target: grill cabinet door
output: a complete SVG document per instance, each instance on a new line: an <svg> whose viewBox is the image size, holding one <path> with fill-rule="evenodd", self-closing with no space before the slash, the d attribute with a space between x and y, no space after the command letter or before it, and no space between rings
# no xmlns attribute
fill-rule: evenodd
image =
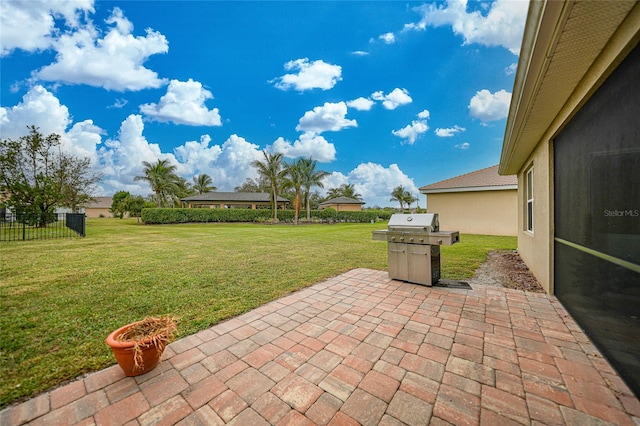
<svg viewBox="0 0 640 426"><path fill-rule="evenodd" d="M404 243L398 243L388 242L388 270L389 278L396 279L404 281L408 281L407 247L408 245Z"/></svg>
<svg viewBox="0 0 640 426"><path fill-rule="evenodd" d="M425 285L432 285L431 251L431 245L413 245L409 244L407 249L408 253L407 257L408 269L408 277L407 281Z"/></svg>

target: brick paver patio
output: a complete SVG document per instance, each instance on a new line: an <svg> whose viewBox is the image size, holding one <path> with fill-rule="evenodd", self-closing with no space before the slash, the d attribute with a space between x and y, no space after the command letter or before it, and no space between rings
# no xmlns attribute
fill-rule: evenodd
<svg viewBox="0 0 640 426"><path fill-rule="evenodd" d="M507 425L564 425L640 425L640 403L554 297L501 288L474 285L472 290L421 286L389 280L386 272L360 268L312 286L169 345L162 362L153 372L134 378L125 377L118 366L110 367L0 412L0 425L32 424L131 425L169 424L190 425L313 425L427 425L466 424Z"/></svg>

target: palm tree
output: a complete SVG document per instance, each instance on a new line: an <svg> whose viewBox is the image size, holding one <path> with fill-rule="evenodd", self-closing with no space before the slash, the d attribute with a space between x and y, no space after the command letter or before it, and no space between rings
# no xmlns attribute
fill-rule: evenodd
<svg viewBox="0 0 640 426"><path fill-rule="evenodd" d="M299 161L301 168L302 185L304 189L304 193L303 195L306 212L306 217L307 221L310 221L310 193L311 187L316 186L322 188L324 187L322 181L329 173L325 171L316 170L317 161L310 158L304 158Z"/></svg>
<svg viewBox="0 0 640 426"><path fill-rule="evenodd" d="M204 173L192 177L193 183L193 188L198 194L202 194L213 191L218 190L216 186L212 185L213 181L212 181L211 177Z"/></svg>
<svg viewBox="0 0 640 426"><path fill-rule="evenodd" d="M336 188L332 188L327 191L327 195L326 199L329 199L341 197L345 197L354 199L359 200L363 200L361 194L357 193L353 184L343 184Z"/></svg>
<svg viewBox="0 0 640 426"><path fill-rule="evenodd" d="M411 208L410 205L417 201L417 198L412 194L408 191L405 191L404 197L404 201L406 202L409 209Z"/></svg>
<svg viewBox="0 0 640 426"><path fill-rule="evenodd" d="M400 210L402 211L404 210L404 206L405 198L407 192L402 185L397 187L395 187L391 193L391 197L390 201L398 201L400 205Z"/></svg>
<svg viewBox="0 0 640 426"><path fill-rule="evenodd" d="M305 182L304 179L304 170L306 166L305 160L301 158L293 162L286 165L284 170L285 174L282 183L282 187L285 191L287 189L292 189L294 192L293 206L294 204L294 220L295 224L298 224L299 214L302 203L302 188Z"/></svg>
<svg viewBox="0 0 640 426"><path fill-rule="evenodd" d="M179 206L182 207L182 203L181 199L195 194L195 191L191 183L182 177L176 175L176 187L174 191L170 194L172 206L173 207Z"/></svg>
<svg viewBox="0 0 640 426"><path fill-rule="evenodd" d="M177 167L166 160L159 160L153 164L146 161L142 163L144 167L143 171L144 175L134 177L134 181L146 181L150 185L152 190L155 194L156 203L157 207L161 207L165 205L168 198L177 191L179 186L178 182L179 178L175 173Z"/></svg>
<svg viewBox="0 0 640 426"><path fill-rule="evenodd" d="M277 215L277 207L278 191L283 174L282 163L283 153L275 153L271 154L263 150L264 161L256 160L251 163L252 166L256 168L259 175L270 184L271 190L271 204L273 212L273 218L274 222L278 222Z"/></svg>

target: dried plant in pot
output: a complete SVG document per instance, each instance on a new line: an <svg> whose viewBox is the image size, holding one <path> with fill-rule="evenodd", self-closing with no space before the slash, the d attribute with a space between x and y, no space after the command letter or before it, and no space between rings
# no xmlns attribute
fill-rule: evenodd
<svg viewBox="0 0 640 426"><path fill-rule="evenodd" d="M170 316L163 316L159 317L148 317L143 320L126 325L114 331L107 337L106 342L111 348L118 363L127 376L137 376L152 370L158 363L167 344L173 340L177 333L176 320Z"/></svg>

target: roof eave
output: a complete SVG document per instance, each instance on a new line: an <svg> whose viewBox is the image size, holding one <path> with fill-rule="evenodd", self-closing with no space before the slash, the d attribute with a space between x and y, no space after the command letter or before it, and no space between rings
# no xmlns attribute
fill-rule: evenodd
<svg viewBox="0 0 640 426"><path fill-rule="evenodd" d="M422 189L419 191L423 194L450 193L457 192L471 192L492 191L513 190L517 190L518 186L516 185L493 185L491 186L463 187L453 188L426 189Z"/></svg>
<svg viewBox="0 0 640 426"><path fill-rule="evenodd" d="M540 142L552 140L571 118L599 87L640 40L640 1L621 1L617 3L541 0L530 3L521 51L505 133L498 173L504 175L516 174L522 169ZM589 32L589 39L582 42L580 58L574 58L567 47L580 42L579 37L584 36L584 31L576 31L576 22L585 22L597 19L604 24ZM564 45L563 49L556 50L559 41ZM549 92L552 87L562 88L555 92ZM565 33L567 26L572 29Z"/></svg>
<svg viewBox="0 0 640 426"><path fill-rule="evenodd" d="M508 175L517 174L528 157L529 153L534 149L539 141L533 139L525 141L519 138L531 110L538 89L544 75L543 71L548 65L551 58L551 53L558 39L564 20L560 18L570 10L574 2L570 1L565 2L544 0L530 2L520 55L506 127L504 139L498 171L502 175Z"/></svg>

